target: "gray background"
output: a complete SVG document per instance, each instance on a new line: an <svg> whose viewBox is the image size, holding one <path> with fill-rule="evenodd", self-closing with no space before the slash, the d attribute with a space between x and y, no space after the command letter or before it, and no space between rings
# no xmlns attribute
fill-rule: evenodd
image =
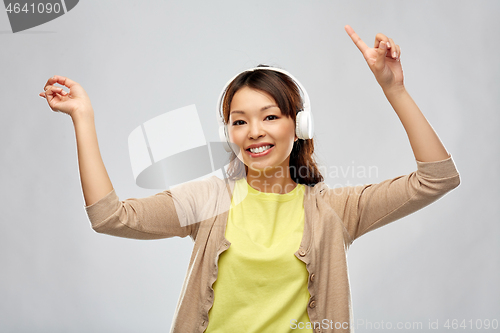
<svg viewBox="0 0 500 333"><path fill-rule="evenodd" d="M308 89L316 122L316 146L318 161L327 167L377 167L378 173L369 177L327 178L329 186L377 182L415 171L416 164L404 130L361 55L343 29L349 23L370 47L378 31L392 37L401 47L406 86L454 158L462 180L461 186L425 209L358 239L349 250L349 265L355 319L374 323L423 322L424 329L438 319L441 330L447 319L469 320L500 319L499 288L499 134L499 80L498 43L500 2L496 1L149 1L83 1L62 17L24 32L12 34L5 11L0 14L1 99L0 146L1 163L0 282L0 332L164 332L169 330L192 248L190 238L146 241L124 239L93 233L86 215L79 177L73 124L68 116L52 112L39 94L49 76L64 75L80 83L90 96L94 109L101 154L119 199L148 196L160 191L139 188L133 181L126 140L133 129L153 117L190 104L196 104L207 141L218 141L215 107L220 88L237 72L260 63L275 64L292 72ZM362 324L357 331L370 331Z"/></svg>

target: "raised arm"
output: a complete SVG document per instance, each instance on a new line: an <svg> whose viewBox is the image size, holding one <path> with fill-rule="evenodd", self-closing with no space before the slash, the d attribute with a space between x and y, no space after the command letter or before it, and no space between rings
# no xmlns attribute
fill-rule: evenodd
<svg viewBox="0 0 500 333"><path fill-rule="evenodd" d="M401 51L399 46L390 38L380 33L376 35L374 48L369 48L354 31L350 26L346 25L345 29L366 60L368 65L372 71L390 103L398 116L404 127L408 137L416 160L423 162L427 162L440 161L446 159L450 156L436 133L418 107L406 90L404 84L402 67L400 60Z"/></svg>
<svg viewBox="0 0 500 333"><path fill-rule="evenodd" d="M94 121L94 113L88 96L84 89L77 83L65 77L59 76L54 76L48 80L44 87L44 91L39 94L41 97L46 98L51 109L60 112L67 114L72 118L75 130L80 175L83 193L86 206L92 205L114 189L108 175L101 156L98 144ZM55 86L56 83L69 88L69 94L60 87Z"/></svg>

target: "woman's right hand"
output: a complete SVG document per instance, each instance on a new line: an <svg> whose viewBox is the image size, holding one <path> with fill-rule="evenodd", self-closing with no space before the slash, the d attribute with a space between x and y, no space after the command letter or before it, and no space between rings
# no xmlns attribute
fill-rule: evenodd
<svg viewBox="0 0 500 333"><path fill-rule="evenodd" d="M49 105L53 111L66 113L72 117L79 112L93 112L89 97L83 88L76 82L65 77L56 75L48 80L44 87L44 91L39 94L40 97L46 98ZM69 94L61 88L53 85L57 83L69 88Z"/></svg>

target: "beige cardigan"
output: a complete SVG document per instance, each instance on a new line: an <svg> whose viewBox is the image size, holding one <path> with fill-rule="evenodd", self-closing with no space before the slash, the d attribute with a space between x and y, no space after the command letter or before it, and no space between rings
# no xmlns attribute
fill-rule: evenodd
<svg viewBox="0 0 500 333"><path fill-rule="evenodd" d="M349 246L359 236L408 215L437 200L460 183L459 176L451 156L445 160L434 162L417 162L417 171L376 184L363 185L331 189L324 182L307 187L304 195L305 225L301 244L294 256L304 262L309 273L308 288L311 296L307 308L310 320L315 326L314 332L354 332L354 325L346 257ZM174 333L203 332L208 324L208 313L213 303L214 292L212 286L217 277L219 255L230 247L230 243L224 236L234 183L230 180L224 181L214 175L202 181L193 181L145 198L119 201L114 189L99 201L85 208L93 228L96 232L136 239L154 239L178 236L183 237L190 236L195 242L185 280L181 291L171 329Z"/></svg>

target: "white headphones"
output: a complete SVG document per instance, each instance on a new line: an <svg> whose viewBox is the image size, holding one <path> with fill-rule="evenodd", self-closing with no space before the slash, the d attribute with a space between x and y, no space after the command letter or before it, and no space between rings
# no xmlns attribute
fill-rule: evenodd
<svg viewBox="0 0 500 333"><path fill-rule="evenodd" d="M229 136L227 126L224 122L222 107L223 100L226 92L229 85L236 77L245 72L260 70L270 70L282 73L288 76L299 88L303 95L303 109L298 111L296 118L296 128L295 133L299 139L312 139L314 132L314 126L309 97L307 92L300 82L296 79L288 72L282 69L274 67L255 67L246 70L236 75L226 83L219 97L217 105L217 117L219 125L219 134L220 140L223 144L224 147L227 152L231 152L232 150L229 144Z"/></svg>

